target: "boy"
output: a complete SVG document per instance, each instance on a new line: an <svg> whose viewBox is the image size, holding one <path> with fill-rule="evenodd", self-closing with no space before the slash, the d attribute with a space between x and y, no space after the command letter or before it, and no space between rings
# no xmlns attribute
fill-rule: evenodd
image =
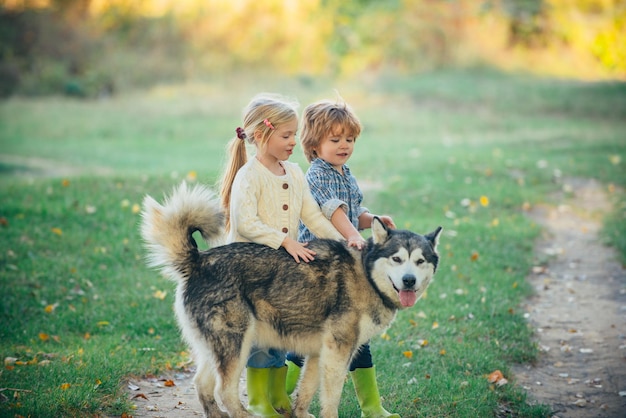
<svg viewBox="0 0 626 418"><path fill-rule="evenodd" d="M362 229L370 228L374 215L361 205L363 195L356 181L346 164L353 152L355 142L361 131L360 121L347 104L327 101L319 101L306 107L303 114L301 142L306 158L311 164L305 176L314 197L325 215L348 242L348 245L362 249L365 241L358 231ZM370 351L369 344L364 344L351 362L350 371L363 418L384 417L401 418L398 414L389 413L382 407ZM302 359L290 352L287 357L289 369L287 380L287 389L290 393L295 389L302 364ZM307 227L300 222L298 240L306 243L315 237ZM391 228L396 228L393 220L388 216L378 216L384 224Z"/></svg>

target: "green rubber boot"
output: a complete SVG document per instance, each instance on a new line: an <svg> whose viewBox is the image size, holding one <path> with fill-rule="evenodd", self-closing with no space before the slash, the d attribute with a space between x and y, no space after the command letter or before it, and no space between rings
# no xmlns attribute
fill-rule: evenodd
<svg viewBox="0 0 626 418"><path fill-rule="evenodd" d="M247 367L247 377L248 407L248 412L258 417L271 418L285 418L275 410L270 402L269 389L271 368L257 368Z"/></svg>
<svg viewBox="0 0 626 418"><path fill-rule="evenodd" d="M295 390L299 380L301 369L298 365L293 362L288 360L286 363L288 368L285 385L287 394L291 395Z"/></svg>
<svg viewBox="0 0 626 418"><path fill-rule="evenodd" d="M369 368L358 368L350 372L359 404L361 409L361 418L381 418L386 417L397 418L401 418L399 414L391 413L385 410L382 406L376 379L375 367Z"/></svg>
<svg viewBox="0 0 626 418"><path fill-rule="evenodd" d="M274 367L270 368L269 383L268 389L269 391L269 399L274 409L285 416L290 417L292 411L291 400L286 390L286 378L288 371L288 366L279 367L279 368Z"/></svg>

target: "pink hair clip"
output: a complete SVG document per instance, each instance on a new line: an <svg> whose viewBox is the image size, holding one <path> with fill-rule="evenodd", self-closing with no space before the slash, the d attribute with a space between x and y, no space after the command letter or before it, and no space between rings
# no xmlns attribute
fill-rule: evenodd
<svg viewBox="0 0 626 418"><path fill-rule="evenodd" d="M267 119L265 119L264 122L264 124L268 127L273 130L275 129L271 122Z"/></svg>

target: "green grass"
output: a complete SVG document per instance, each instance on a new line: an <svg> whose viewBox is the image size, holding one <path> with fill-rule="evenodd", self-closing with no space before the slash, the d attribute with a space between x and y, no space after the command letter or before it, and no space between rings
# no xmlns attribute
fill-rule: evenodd
<svg viewBox="0 0 626 418"><path fill-rule="evenodd" d="M518 304L532 292L524 279L533 263L533 241L541 231L524 214L525 207L549 200L550 193L563 187L559 179L570 176L595 177L613 192L616 209L607 220L603 240L617 247L626 262L626 224L623 188L626 184L626 85L578 83L484 73L451 72L385 80L369 86L321 81L301 86L297 81L265 82L263 89L297 96L303 105L322 97L335 98L334 87L356 109L365 127L349 166L364 187L367 206L375 212L391 214L399 227L425 233L443 225L440 269L425 298L412 309L401 312L385 336L371 341L385 407L404 416L449 417L493 416L500 405L506 405L517 416L550 416L547 407L525 405L525 394L514 386L509 366L517 362L531 362L538 353ZM245 82L226 85L168 87L102 101L85 102L56 98L29 100L16 98L0 103L0 248L0 355L18 360L0 370L0 388L21 389L0 391L0 416L83 416L133 414L123 389L124 376L180 368L189 357L177 331L173 310L173 284L145 267L138 229L139 216L133 208L147 193L159 199L189 173L203 183L213 184L224 160L224 147L240 122L240 110L261 87ZM358 410L351 383L345 383L340 415L355 416ZM499 368L512 383L495 389L485 376ZM306 168L301 154L292 158Z"/></svg>

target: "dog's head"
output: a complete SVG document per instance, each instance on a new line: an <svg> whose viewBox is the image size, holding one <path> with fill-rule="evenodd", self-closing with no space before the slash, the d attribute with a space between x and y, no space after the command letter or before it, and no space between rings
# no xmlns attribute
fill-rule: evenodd
<svg viewBox="0 0 626 418"><path fill-rule="evenodd" d="M425 235L421 235L405 230L393 230L386 227L378 218L374 218L372 225L372 235L365 255L365 265L369 276L382 294L398 308L412 307L422 295L431 281L438 266L439 256L437 252L437 247L442 228L438 227L435 231Z"/></svg>

